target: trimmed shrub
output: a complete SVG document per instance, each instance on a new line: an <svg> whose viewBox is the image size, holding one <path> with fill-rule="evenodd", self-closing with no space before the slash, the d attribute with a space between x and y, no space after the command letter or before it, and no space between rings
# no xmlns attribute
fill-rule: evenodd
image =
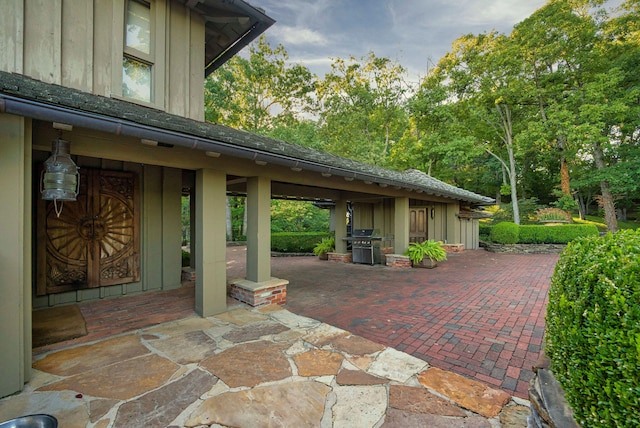
<svg viewBox="0 0 640 428"><path fill-rule="evenodd" d="M527 244L537 244L541 243L560 244L566 244L579 237L598 236L598 230L595 225L587 224L564 224L562 225L549 226L539 225L521 225L519 228L519 239L518 243Z"/></svg>
<svg viewBox="0 0 640 428"><path fill-rule="evenodd" d="M519 237L519 227L517 224L510 222L502 222L492 227L490 234L490 240L497 243L502 244L514 244L518 243Z"/></svg>
<svg viewBox="0 0 640 428"><path fill-rule="evenodd" d="M564 389L567 400L573 409L578 423L585 427L640 427L640 320L640 231L625 230L602 237L589 237L572 241L562 253L552 278L546 317L546 344L545 351L551 360L551 368Z"/></svg>
<svg viewBox="0 0 640 428"><path fill-rule="evenodd" d="M332 237L332 234L327 232L280 232L271 234L271 251L290 253L312 253L315 246L324 238Z"/></svg>
<svg viewBox="0 0 640 428"><path fill-rule="evenodd" d="M480 239L485 239L485 240L489 239L491 232L491 230L493 226L481 223L479 225L479 233Z"/></svg>

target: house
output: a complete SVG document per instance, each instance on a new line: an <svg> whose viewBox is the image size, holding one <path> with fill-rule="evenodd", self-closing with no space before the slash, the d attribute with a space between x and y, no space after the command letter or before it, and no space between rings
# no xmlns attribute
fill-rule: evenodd
<svg viewBox="0 0 640 428"><path fill-rule="evenodd" d="M345 218L348 204L353 204L353 227L375 229L397 253L403 253L411 240L432 238L473 248L477 247L478 224L468 212L493 200L440 182L418 171L396 172L366 165L318 151L213 124L204 123L203 79L275 22L262 11L240 0L53 0L49 1L5 0L0 18L0 198L3 202L0 220L0 322L3 331L0 343L0 397L19 391L31 375L31 309L181 286L181 197L184 186L192 189L193 257L196 270L196 312L205 317L226 310L227 284L225 258L225 198L228 192L246 194L248 203L247 284L283 285L287 280L270 277L270 201L274 196L333 202L335 218ZM80 170L70 191L79 191L76 202L42 199L44 163L53 153L54 159L68 156ZM346 222L335 221L336 237L346 236ZM336 252L347 253L347 242L338 238Z"/></svg>

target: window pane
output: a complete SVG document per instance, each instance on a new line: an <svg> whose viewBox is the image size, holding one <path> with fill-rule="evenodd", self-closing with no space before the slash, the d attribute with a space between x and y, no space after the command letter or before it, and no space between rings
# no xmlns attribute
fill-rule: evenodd
<svg viewBox="0 0 640 428"><path fill-rule="evenodd" d="M150 6L131 0L127 4L126 27L126 40L125 42L127 47L133 48L146 54L150 54L151 50L150 42L151 33Z"/></svg>
<svg viewBox="0 0 640 428"><path fill-rule="evenodd" d="M125 57L123 59L123 96L147 102L151 102L151 66L147 64Z"/></svg>

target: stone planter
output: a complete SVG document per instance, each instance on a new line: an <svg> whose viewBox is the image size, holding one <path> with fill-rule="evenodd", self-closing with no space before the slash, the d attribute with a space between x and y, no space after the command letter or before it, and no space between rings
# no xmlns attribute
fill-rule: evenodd
<svg viewBox="0 0 640 428"><path fill-rule="evenodd" d="M317 257L321 260L328 260L329 258L329 257L328 253L322 253Z"/></svg>
<svg viewBox="0 0 640 428"><path fill-rule="evenodd" d="M420 268L426 268L430 269L434 268L438 266L438 262L428 258L424 258L421 262L417 263L412 263L413 267Z"/></svg>

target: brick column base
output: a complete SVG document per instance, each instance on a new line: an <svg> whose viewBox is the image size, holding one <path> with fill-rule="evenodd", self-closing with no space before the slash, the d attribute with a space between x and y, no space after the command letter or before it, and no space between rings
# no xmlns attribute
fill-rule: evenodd
<svg viewBox="0 0 640 428"><path fill-rule="evenodd" d="M386 266L392 267L411 268L412 266L410 258L406 256L398 254L386 254Z"/></svg>
<svg viewBox="0 0 640 428"><path fill-rule="evenodd" d="M463 243L459 243L461 244L443 244L442 246L445 251L449 253L452 253L463 252L465 248Z"/></svg>
<svg viewBox="0 0 640 428"><path fill-rule="evenodd" d="M352 261L352 253L337 253L331 252L329 253L328 254L328 260L331 261L345 263L351 263Z"/></svg>
<svg viewBox="0 0 640 428"><path fill-rule="evenodd" d="M258 283L244 279L237 279L230 282L227 288L229 296L249 305L255 307L263 306L273 304L277 304L281 305L286 303L286 291L289 281L284 279L272 278L270 280L260 283Z"/></svg>

